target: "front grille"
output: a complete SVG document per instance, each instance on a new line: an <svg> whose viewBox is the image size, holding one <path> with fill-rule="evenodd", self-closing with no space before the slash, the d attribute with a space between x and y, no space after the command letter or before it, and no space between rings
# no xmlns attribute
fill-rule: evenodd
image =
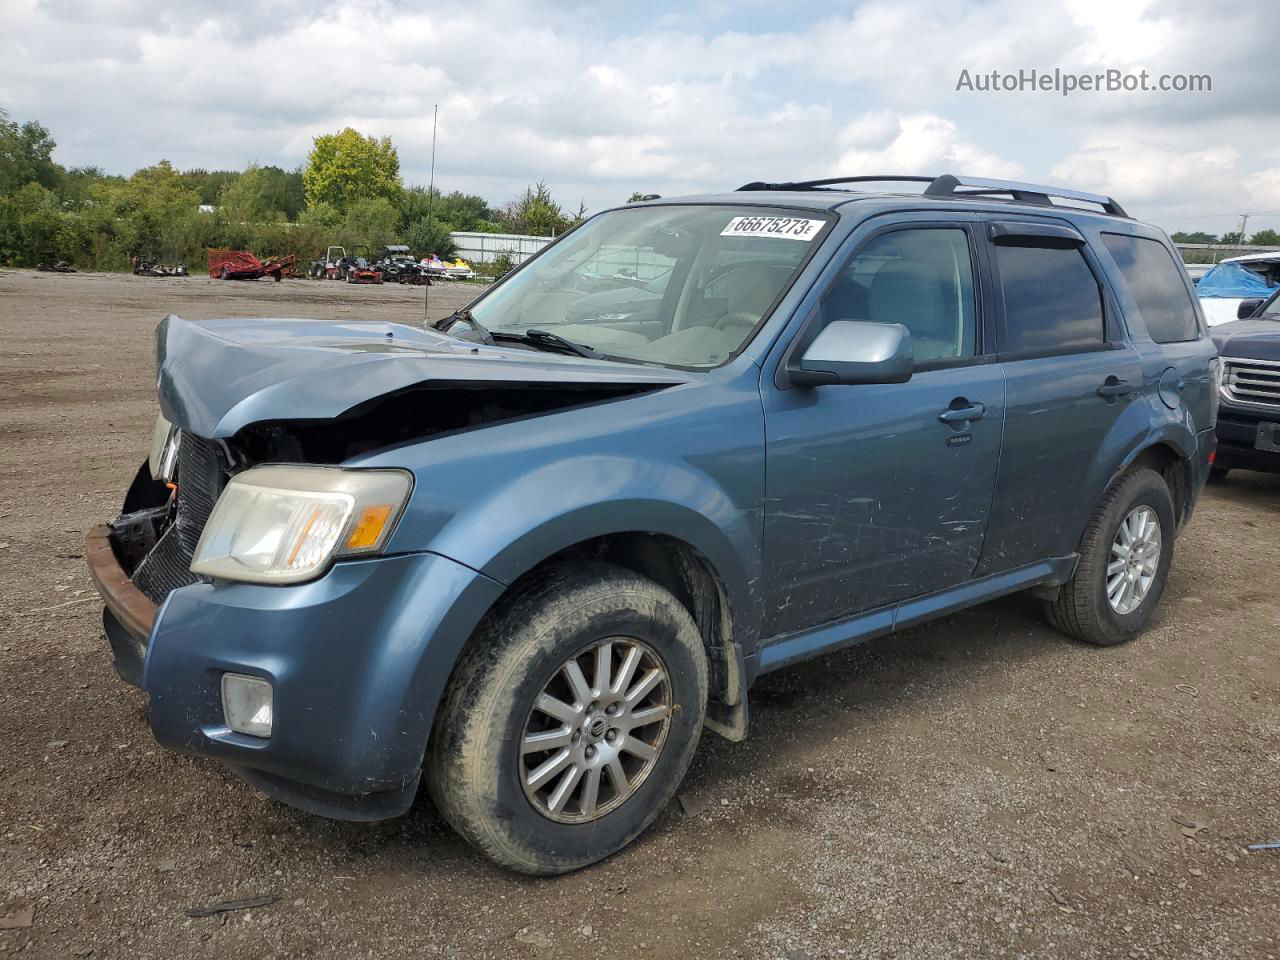
<svg viewBox="0 0 1280 960"><path fill-rule="evenodd" d="M1229 400L1240 403L1280 406L1280 362L1224 358L1223 392Z"/></svg>
<svg viewBox="0 0 1280 960"><path fill-rule="evenodd" d="M178 487L174 520L159 538L155 546L138 565L132 576L133 583L158 605L174 590L196 582L199 578L190 572L189 567L201 534L223 485L225 475L221 465L220 447L214 442L183 432L179 446L176 482Z"/></svg>

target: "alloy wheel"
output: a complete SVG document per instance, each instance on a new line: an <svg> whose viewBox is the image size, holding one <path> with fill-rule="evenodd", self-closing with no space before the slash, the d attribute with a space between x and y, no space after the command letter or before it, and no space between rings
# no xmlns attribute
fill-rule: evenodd
<svg viewBox="0 0 1280 960"><path fill-rule="evenodd" d="M671 687L667 668L656 652L642 641L615 636L594 643L564 662L538 695L526 721L519 747L519 776L527 798L542 816L563 824L595 821L623 804L643 783L659 759L671 722Z"/></svg>
<svg viewBox="0 0 1280 960"><path fill-rule="evenodd" d="M1113 610L1122 616L1131 613L1139 607L1147 595L1159 569L1162 540L1159 518L1150 506L1140 505L1132 510L1120 524L1112 544L1107 569L1107 597Z"/></svg>

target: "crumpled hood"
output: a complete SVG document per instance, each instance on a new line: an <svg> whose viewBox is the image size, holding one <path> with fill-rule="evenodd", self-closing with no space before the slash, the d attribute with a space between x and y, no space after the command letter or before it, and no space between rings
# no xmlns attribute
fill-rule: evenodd
<svg viewBox="0 0 1280 960"><path fill-rule="evenodd" d="M1210 328L1210 334L1222 356L1258 360L1280 361L1280 320L1249 319L1223 324Z"/></svg>
<svg viewBox="0 0 1280 960"><path fill-rule="evenodd" d="M326 322L302 319L231 319L192 321L170 314L156 329L157 388L162 411L169 421L202 437L227 438L248 424L264 420L330 419L369 399L429 381L503 384L672 385L687 382L691 376L676 370L464 342L440 333L400 324L368 322Z"/></svg>

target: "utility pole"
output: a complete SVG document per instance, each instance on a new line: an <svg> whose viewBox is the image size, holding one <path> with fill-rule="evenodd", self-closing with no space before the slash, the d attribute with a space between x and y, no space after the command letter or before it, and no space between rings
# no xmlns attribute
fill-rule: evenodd
<svg viewBox="0 0 1280 960"><path fill-rule="evenodd" d="M434 171L436 151L436 141L438 122L438 104L434 104L433 109L433 128L428 197L428 226L429 232L433 221L434 185ZM429 293L431 282L431 277L427 275L424 287L424 326L429 322Z"/></svg>
<svg viewBox="0 0 1280 960"><path fill-rule="evenodd" d="M1240 226L1240 243L1242 246L1246 244L1246 235L1245 233L1247 222L1250 216L1248 212L1241 214L1242 218Z"/></svg>

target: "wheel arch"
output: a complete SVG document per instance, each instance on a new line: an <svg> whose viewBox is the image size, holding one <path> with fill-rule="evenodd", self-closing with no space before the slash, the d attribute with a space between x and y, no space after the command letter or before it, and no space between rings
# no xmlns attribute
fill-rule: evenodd
<svg viewBox="0 0 1280 960"><path fill-rule="evenodd" d="M732 740L742 740L746 732L746 677L741 631L751 623L750 615L735 607L734 591L723 570L702 550L684 538L668 533L639 530L620 530L575 541L527 561L519 573L507 580L508 586L490 607L485 616L500 608L525 582L552 566L590 560L607 562L652 580L671 592L689 612L699 630L710 668L707 727Z"/></svg>
<svg viewBox="0 0 1280 960"><path fill-rule="evenodd" d="M1123 463L1112 479L1112 483L1130 469L1137 467L1146 467L1161 475L1169 489L1175 509L1179 529L1189 516L1194 500L1194 472L1192 454L1171 436L1165 435L1153 438L1133 452Z"/></svg>
<svg viewBox="0 0 1280 960"><path fill-rule="evenodd" d="M1077 552L1088 522L1099 502L1124 474L1135 466L1148 467L1161 475L1169 487L1174 502L1178 528L1189 518L1198 490L1194 465L1195 435L1182 424L1154 425L1144 419L1146 415L1135 406L1131 416L1122 418L1100 448L1102 453L1090 469L1074 504L1070 507L1069 522L1064 523L1058 549L1060 555Z"/></svg>

